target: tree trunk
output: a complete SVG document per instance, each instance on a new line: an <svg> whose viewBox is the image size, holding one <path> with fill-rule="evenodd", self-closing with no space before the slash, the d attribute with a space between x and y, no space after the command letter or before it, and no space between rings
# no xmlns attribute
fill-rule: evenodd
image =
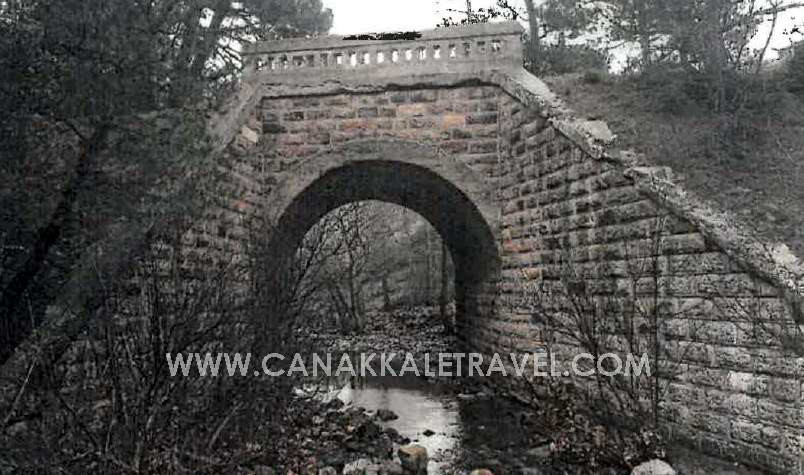
<svg viewBox="0 0 804 475"><path fill-rule="evenodd" d="M649 67L652 63L652 31L653 25L651 25L650 16L648 12L647 2L643 0L635 4L637 20L637 33L640 46L643 70Z"/></svg>
<svg viewBox="0 0 804 475"><path fill-rule="evenodd" d="M444 325L444 328L447 333L451 333L451 322L447 310L449 275L447 266L448 262L447 257L448 249L445 243L442 243L441 252L441 280L439 302L439 307L441 319Z"/></svg>
<svg viewBox="0 0 804 475"><path fill-rule="evenodd" d="M425 304L429 306L432 301L432 290L433 286L432 277L432 259L431 240L430 229L429 226L425 228L425 280L424 285L425 291L424 296Z"/></svg>
<svg viewBox="0 0 804 475"><path fill-rule="evenodd" d="M383 297L383 305L385 310L390 310L391 306L390 294L388 284L388 278L387 274L383 274L381 280L381 286Z"/></svg>
<svg viewBox="0 0 804 475"><path fill-rule="evenodd" d="M773 36L775 32L778 20L779 10L779 4L775 2L771 4L773 9L772 20L770 30L767 37L763 47L759 55L755 69L755 74L759 74L761 72L765 58Z"/></svg>
<svg viewBox="0 0 804 475"><path fill-rule="evenodd" d="M537 60L541 48L540 37L540 23L533 0L525 0L526 9L528 17L529 31L529 41L527 51L527 57L531 63Z"/></svg>
<svg viewBox="0 0 804 475"><path fill-rule="evenodd" d="M413 261L412 257L413 253L409 248L407 251L407 273L405 281L407 285L406 286L406 290L407 294L405 299L408 306L412 306L413 298L413 294L414 280L415 274L413 270Z"/></svg>
<svg viewBox="0 0 804 475"><path fill-rule="evenodd" d="M713 96L714 110L718 112L724 110L727 101L726 92L726 75L728 67L728 52L723 38L721 21L722 7L718 3L705 9L704 16L702 47L705 53L705 59L704 69L711 79L714 86Z"/></svg>
<svg viewBox="0 0 804 475"><path fill-rule="evenodd" d="M213 18L201 42L201 48L197 47L196 39L194 37L193 49L191 52L193 58L191 67L192 77L197 78L202 77L207 61L213 57L217 47L217 43L220 39L219 31L222 27L223 23L231 8L231 0L218 0L213 10Z"/></svg>
<svg viewBox="0 0 804 475"><path fill-rule="evenodd" d="M62 238L64 231L75 218L76 213L74 207L79 193L88 181L95 159L106 138L107 129L104 125L83 143L83 151L79 157L72 176L62 192L60 200L48 224L37 232L31 251L26 260L5 287L0 298L0 366L13 354L16 347L32 332L39 322L33 321L32 316L26 314L25 297L32 287L45 266L48 254Z"/></svg>

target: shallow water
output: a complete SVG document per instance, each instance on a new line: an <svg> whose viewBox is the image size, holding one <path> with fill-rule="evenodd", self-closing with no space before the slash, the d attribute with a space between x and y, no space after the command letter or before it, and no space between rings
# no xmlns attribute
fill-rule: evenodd
<svg viewBox="0 0 804 475"><path fill-rule="evenodd" d="M509 403L480 394L460 394L460 386L448 381L436 382L408 374L402 376L379 376L353 379L342 386L336 396L343 401L373 411L386 408L399 415L398 419L381 423L385 426L395 428L401 435L426 448L430 457L429 474L451 473L458 468L501 467L512 465L509 454L522 454L527 446L527 438L517 419L522 415Z"/></svg>

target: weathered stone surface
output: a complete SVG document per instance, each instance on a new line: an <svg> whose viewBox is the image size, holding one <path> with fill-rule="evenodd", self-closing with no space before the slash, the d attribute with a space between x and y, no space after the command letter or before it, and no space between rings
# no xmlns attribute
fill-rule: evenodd
<svg viewBox="0 0 804 475"><path fill-rule="evenodd" d="M676 475L677 472L671 466L665 462L660 460L652 460L639 465L632 470L631 475Z"/></svg>
<svg viewBox="0 0 804 475"><path fill-rule="evenodd" d="M405 473L418 475L427 473L427 465L429 460L427 450L423 446L415 444L410 444L399 448L397 452L403 469Z"/></svg>
<svg viewBox="0 0 804 475"><path fill-rule="evenodd" d="M359 459L345 465L343 471L342 470L343 475L364 475L369 468L373 466L372 460L367 459Z"/></svg>
<svg viewBox="0 0 804 475"><path fill-rule="evenodd" d="M489 352L538 347L548 329L533 311L532 297L547 295L561 274L561 259L569 259L589 293L606 294L629 288L631 268L652 251L651 234L660 220L665 230L657 262L660 279L637 278L634 289L645 302L656 292L663 308L659 333L668 345L667 359L658 363L663 370L672 367L665 418L674 433L701 448L779 473L791 473L802 458L801 422L804 418L804 359L783 351L778 338L755 335L754 317L775 330L804 324L804 268L783 244L760 244L747 229L673 184L670 169L653 167L635 152L611 150L612 134L602 122L578 120L539 79L522 69L521 25L495 24L425 32L419 42L350 41L329 38L258 45L238 91L210 123L223 174L207 217L186 233L187 244L209 249L244 248L250 220L276 220L296 240L327 210L354 200L381 199L412 208L434 223L456 256L458 325L462 342L471 350ZM57 341L67 325L51 321L9 366L9 381L24 381L28 358ZM14 386L0 388L5 408L16 393ZM568 347L562 350L570 355L579 349Z"/></svg>
<svg viewBox="0 0 804 475"><path fill-rule="evenodd" d="M379 470L380 475L402 475L404 472L404 470L400 463L393 461L388 461L380 465Z"/></svg>
<svg viewBox="0 0 804 475"><path fill-rule="evenodd" d="M398 415L392 411L387 409L378 409L376 413L377 419L384 421L388 421L398 419Z"/></svg>
<svg viewBox="0 0 804 475"><path fill-rule="evenodd" d="M655 294L663 309L659 332L669 350L659 367L674 368L668 399L668 423L680 426L674 433L701 447L782 473L798 459L788 439L802 402L803 365L782 351L779 339L755 334L753 318L777 330L804 322L804 273L800 262L782 245L762 245L749 230L672 183L672 170L653 166L636 153L611 149L614 136L604 123L575 117L544 84L521 67L520 25L498 25L424 32L420 41L347 41L337 38L259 44L252 53L251 68L240 91L210 127L230 173L220 198L233 224L220 238L214 221L192 232L199 245L216 246L247 235L241 221L254 216L276 221L288 242L296 242L323 213L353 200L378 199L404 205L424 215L444 237L456 260L458 330L467 349L493 351L538 347L545 321L532 318L534 295L549 295L547 288L561 277L563 260L571 262L590 294L607 295L632 289L644 303ZM644 271L632 280L633 268L649 264L658 223L664 231L656 263L657 280Z"/></svg>
<svg viewBox="0 0 804 475"><path fill-rule="evenodd" d="M539 446L529 449L527 453L530 457L536 457L534 458L544 459L549 458L551 452L550 448L550 444L544 444Z"/></svg>

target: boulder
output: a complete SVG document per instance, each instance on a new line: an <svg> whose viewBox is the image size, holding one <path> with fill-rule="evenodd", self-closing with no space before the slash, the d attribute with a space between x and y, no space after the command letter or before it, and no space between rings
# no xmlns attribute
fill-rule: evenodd
<svg viewBox="0 0 804 475"><path fill-rule="evenodd" d="M428 455L426 448L420 445L414 444L399 447L398 452L397 451L403 471L408 474L419 475L427 473Z"/></svg>
<svg viewBox="0 0 804 475"><path fill-rule="evenodd" d="M345 465L342 474L345 475L363 475L372 464L371 460L365 459L359 459Z"/></svg>
<svg viewBox="0 0 804 475"><path fill-rule="evenodd" d="M401 441L405 438L401 436L401 435L395 428L389 427L384 430L384 431L387 436L394 442L405 444Z"/></svg>
<svg viewBox="0 0 804 475"><path fill-rule="evenodd" d="M384 463L380 466L380 472L379 470L380 475L403 475L404 471L402 467L399 463L393 461L389 461Z"/></svg>
<svg viewBox="0 0 804 475"><path fill-rule="evenodd" d="M6 433L13 437L19 437L23 434L27 433L29 430L28 422L23 421L13 423L6 428Z"/></svg>
<svg viewBox="0 0 804 475"><path fill-rule="evenodd" d="M470 475L494 475L493 472L487 469L483 468L479 469L471 470Z"/></svg>
<svg viewBox="0 0 804 475"><path fill-rule="evenodd" d="M319 475L338 475L338 473L336 469L330 466L327 466L322 468L318 471Z"/></svg>
<svg viewBox="0 0 804 475"><path fill-rule="evenodd" d="M631 475L676 475L677 473L670 465L663 461L656 459L638 465L632 470Z"/></svg>
<svg viewBox="0 0 804 475"><path fill-rule="evenodd" d="M547 443L531 448L527 451L527 455L534 458L543 459L549 458L551 454L551 444Z"/></svg>
<svg viewBox="0 0 804 475"><path fill-rule="evenodd" d="M378 409L376 412L376 418L382 421L387 421L394 420L398 419L398 415L392 411L387 409Z"/></svg>

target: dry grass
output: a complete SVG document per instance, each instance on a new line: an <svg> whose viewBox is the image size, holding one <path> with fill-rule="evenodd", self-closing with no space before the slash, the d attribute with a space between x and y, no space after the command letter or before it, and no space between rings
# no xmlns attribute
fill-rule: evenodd
<svg viewBox="0 0 804 475"><path fill-rule="evenodd" d="M726 118L711 113L693 103L671 113L663 112L661 101L674 94L666 91L647 91L631 79L609 78L595 82L578 74L543 78L581 117L605 120L618 136L616 147L642 152L657 165L672 167L678 181L697 194L732 212L769 240L784 242L800 257L804 257L804 108L801 100L788 95L776 107L760 112L754 111L747 120L743 118L739 133L724 140L718 131Z"/></svg>

